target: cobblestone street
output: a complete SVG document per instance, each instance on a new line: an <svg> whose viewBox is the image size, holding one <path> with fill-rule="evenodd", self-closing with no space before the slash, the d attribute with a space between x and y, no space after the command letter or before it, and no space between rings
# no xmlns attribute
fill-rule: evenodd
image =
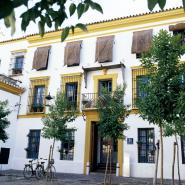
<svg viewBox="0 0 185 185"><path fill-rule="evenodd" d="M44 181L46 180L41 180L39 181L34 178L33 178L29 180L24 179L21 172L13 171L5 173L5 176L0 176L0 185L96 185L101 184L102 181L103 183L103 179L104 175L99 173L97 174L92 174L88 176L73 174L57 174L57 179L50 182ZM112 180L113 184L118 185L116 184L123 185L151 185L152 183L152 179L135 178L131 178L115 177L113 174ZM170 185L170 181L168 180L166 180L164 184L166 185ZM183 182L182 185L185 185L185 182Z"/></svg>

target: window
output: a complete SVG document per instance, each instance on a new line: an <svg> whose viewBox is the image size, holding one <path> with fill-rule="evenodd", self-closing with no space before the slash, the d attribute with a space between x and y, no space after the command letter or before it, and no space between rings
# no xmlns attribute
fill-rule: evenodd
<svg viewBox="0 0 185 185"><path fill-rule="evenodd" d="M103 91L105 90L109 92L112 92L112 80L99 80L99 95L102 95Z"/></svg>
<svg viewBox="0 0 185 185"><path fill-rule="evenodd" d="M185 37L185 29L181 30L179 30L173 31L173 33L174 35L178 35L179 34L181 39L181 43L183 43L185 40L184 41Z"/></svg>
<svg viewBox="0 0 185 185"><path fill-rule="evenodd" d="M154 133L154 129L152 128L139 128L138 131L138 162L141 163L154 163L155 157L155 144Z"/></svg>
<svg viewBox="0 0 185 185"><path fill-rule="evenodd" d="M45 92L44 94L45 90L45 86L35 86L34 89L33 101L32 108L33 112L43 112L44 108L44 104Z"/></svg>
<svg viewBox="0 0 185 185"><path fill-rule="evenodd" d="M76 82L72 82L70 83L66 83L66 97L68 101L69 105L70 104L69 106L72 108L72 107L75 108L77 107L77 95L78 83Z"/></svg>
<svg viewBox="0 0 185 185"><path fill-rule="evenodd" d="M30 130L29 134L28 135L28 148L26 149L27 153L27 158L37 159L38 157L39 152L40 138L40 132L42 131L38 130Z"/></svg>
<svg viewBox="0 0 185 185"><path fill-rule="evenodd" d="M61 88L63 92L65 92L67 100L69 101L69 109L74 108L76 108L76 110L79 110L80 106L80 99L81 83L81 73L78 74L76 73L68 75L67 74L62 75L62 86Z"/></svg>
<svg viewBox="0 0 185 185"><path fill-rule="evenodd" d="M12 73L13 75L22 74L23 66L24 56L18 56L15 58L15 62L14 65L12 69Z"/></svg>
<svg viewBox="0 0 185 185"><path fill-rule="evenodd" d="M61 142L60 157L61 160L73 160L74 156L74 130L69 130L66 132L65 139L62 141Z"/></svg>
<svg viewBox="0 0 185 185"><path fill-rule="evenodd" d="M135 109L137 108L136 103L137 98L139 97L143 98L142 97L146 96L146 92L144 92L144 90L143 85L147 83L149 79L148 75L147 77L147 73L146 69L139 67L135 68L133 68L132 71L132 108Z"/></svg>
<svg viewBox="0 0 185 185"><path fill-rule="evenodd" d="M35 77L37 78L32 78L31 81L29 96L28 103L28 113L44 113L45 111L45 106L46 102L45 98L47 94L47 92L49 81L49 77Z"/></svg>
<svg viewBox="0 0 185 185"><path fill-rule="evenodd" d="M185 164L185 138L183 137L181 137L181 143L182 157L182 164Z"/></svg>

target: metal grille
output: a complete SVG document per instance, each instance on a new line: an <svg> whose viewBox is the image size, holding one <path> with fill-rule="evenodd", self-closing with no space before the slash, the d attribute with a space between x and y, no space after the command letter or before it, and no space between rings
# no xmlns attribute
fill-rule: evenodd
<svg viewBox="0 0 185 185"><path fill-rule="evenodd" d="M62 141L61 142L60 157L61 160L73 160L74 156L74 135L75 131L73 130L68 130L70 131L66 132L66 135L64 140Z"/></svg>
<svg viewBox="0 0 185 185"><path fill-rule="evenodd" d="M138 162L141 163L154 163L155 159L155 146L154 129L152 128L139 128L138 131Z"/></svg>
<svg viewBox="0 0 185 185"><path fill-rule="evenodd" d="M136 99L137 101L138 96L142 95L143 97L144 93L146 95L141 87L140 86L139 88L140 84L144 84L142 82L146 83L148 81L148 77L146 76L147 72L146 69L142 68L138 68L136 69L132 69L132 108L137 108L136 103Z"/></svg>
<svg viewBox="0 0 185 185"><path fill-rule="evenodd" d="M40 138L40 132L42 131L38 130L30 130L29 134L28 135L28 148L26 149L27 153L27 158L37 159L38 157L39 152Z"/></svg>
<svg viewBox="0 0 185 185"><path fill-rule="evenodd" d="M40 79L41 80L36 80L31 82L31 85L29 90L28 105L28 112L31 113L40 113L45 112L45 106L46 102L45 98L47 94L47 87L48 89L47 84L48 80Z"/></svg>
<svg viewBox="0 0 185 185"><path fill-rule="evenodd" d="M185 137L181 137L181 143L182 157L182 163L185 164Z"/></svg>
<svg viewBox="0 0 185 185"><path fill-rule="evenodd" d="M80 106L80 100L81 84L81 75L74 75L70 76L62 76L62 83L61 88L63 93L64 92L68 101L69 105L68 109L70 110L72 108L76 108L74 109L79 110Z"/></svg>

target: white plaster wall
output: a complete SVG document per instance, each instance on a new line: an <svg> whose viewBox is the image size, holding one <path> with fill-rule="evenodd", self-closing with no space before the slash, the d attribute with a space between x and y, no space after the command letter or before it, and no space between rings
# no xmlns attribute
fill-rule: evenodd
<svg viewBox="0 0 185 185"><path fill-rule="evenodd" d="M50 76L50 81L48 90L54 97L58 89L60 89L61 81L61 74L66 74L78 72L83 72L82 66L95 66L99 65L95 61L95 53L96 39L97 35L105 35L110 34L115 31L115 41L113 51L113 60L112 64L123 62L126 66L125 71L125 81L127 85L125 100L125 104L132 105L132 84L131 67L140 65L139 59L136 59L135 54L131 54L132 39L133 31L140 31L138 30L149 29L148 26L153 26L154 34L158 33L160 29L164 29L168 30L168 25L176 22L177 21L185 21L185 18L171 20L158 22L152 24L150 23L138 26L132 26L128 28L122 27L124 28L108 31L100 32L95 36L92 35L88 38L83 39L81 51L81 59L80 66L72 67L68 67L64 66L64 51L65 43L57 42L52 44L47 70L40 71L32 70L32 65L34 53L38 46L30 45L25 41L21 41L11 44L0 45L0 57L2 59L2 63L0 67L0 73L8 74L8 63L12 50L21 49L28 49L25 60L24 67L23 76L17 78L21 79L26 90L21 97L21 104L20 115L25 115L27 110L28 96L29 92L30 80L31 77ZM126 137L134 137L134 145L128 145L124 141L124 151L130 159L130 168L127 166L131 176L140 177L153 177L154 164L142 164L137 162L137 129L140 128L151 127L155 128L156 141L159 137L158 128L144 121L136 115L131 115L126 121L130 127L128 131L125 132ZM56 142L56 147L54 155L55 157L57 172L68 172L81 173L83 172L83 168L85 136L85 123L81 117L78 117L74 123L77 129L75 133L75 152L73 161L63 161L59 160L59 152L57 152L57 147L61 144ZM14 169L23 169L24 163L27 162L25 149L28 141L27 135L30 129L42 129L43 126L39 118L21 118L18 120L14 119L17 123L17 131L15 143L15 152L13 156L13 161L12 165ZM165 169L164 178L171 178L171 172L172 148L173 138L165 138L164 143L165 150L164 161ZM83 78L82 77L81 93L94 93L94 86L93 75L103 75L103 70L90 72L88 73L87 82L87 90L85 87ZM49 148L51 141L41 138L40 145L40 157L47 157ZM109 74L118 73L118 78L117 83L122 84L123 82L121 69L114 69L106 71ZM185 169L185 165L181 165L181 170L184 174ZM50 43L44 42L39 44L51 45ZM185 178L185 175L182 174L182 178ZM165 27L160 25L165 23ZM185 56L181 58L184 60ZM131 31L128 29L134 29Z"/></svg>
<svg viewBox="0 0 185 185"><path fill-rule="evenodd" d="M19 96L0 90L0 101L3 101L8 100L8 104L7 108L12 112L8 115L8 120L10 121L10 125L9 126L6 130L8 137L8 141L7 139L5 143L4 144L1 140L0 143L0 148L3 147L10 148L10 152L9 161L8 165L3 165L2 168L4 169L8 169L12 168L12 159L14 155L14 149L16 134L16 130L17 122L16 122L18 111L18 106L14 106L17 104L19 104Z"/></svg>

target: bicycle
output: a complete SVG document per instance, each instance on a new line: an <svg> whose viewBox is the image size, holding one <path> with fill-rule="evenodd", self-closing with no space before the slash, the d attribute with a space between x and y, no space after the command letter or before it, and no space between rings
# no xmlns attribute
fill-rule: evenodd
<svg viewBox="0 0 185 185"><path fill-rule="evenodd" d="M23 175L25 179L29 179L34 176L35 176L36 173L35 172L36 170L34 170L33 165L36 164L36 165L35 169L36 169L39 164L39 163L38 159L36 163L33 163L34 159L33 160L29 160L29 164L25 164L24 170L23 171Z"/></svg>
<svg viewBox="0 0 185 185"><path fill-rule="evenodd" d="M35 170L36 178L39 179L44 179L42 178L46 177L46 179L50 179L50 180L55 178L56 168L55 170L54 163L54 159L52 159L48 162L48 166L47 164L46 170L44 164L46 163L43 161L38 165L37 166ZM47 160L48 159L44 159L40 158L43 160Z"/></svg>

